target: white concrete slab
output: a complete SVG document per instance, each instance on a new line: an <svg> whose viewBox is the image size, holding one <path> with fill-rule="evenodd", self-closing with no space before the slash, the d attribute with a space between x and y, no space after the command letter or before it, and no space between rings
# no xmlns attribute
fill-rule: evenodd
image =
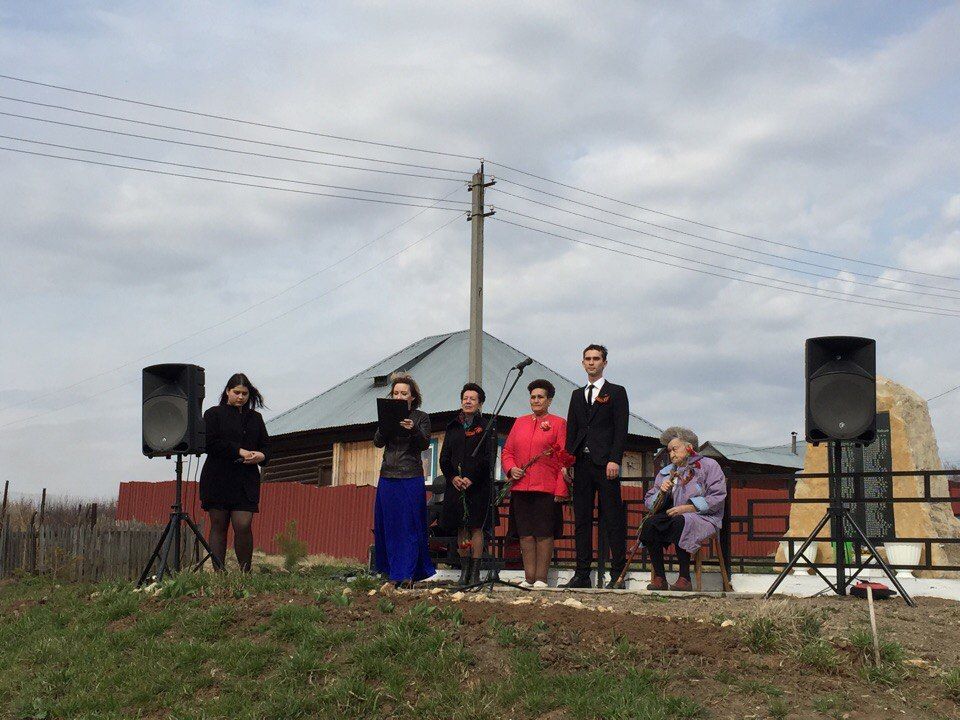
<svg viewBox="0 0 960 720"><path fill-rule="evenodd" d="M635 571L628 573L625 582L627 591L646 591L646 587L650 580L650 571ZM704 572L702 576L703 592L722 592L722 581L718 572ZM551 569L548 574L548 585L557 590L559 585L569 580L573 574L573 570L563 569ZM459 570L441 569L429 581L456 581L459 577ZM524 579L524 573L520 570L501 570L500 579L509 582L518 583ZM591 573L591 581L596 587L596 572ZM668 574L668 580L672 581L676 579L673 575ZM608 583L610 579L609 572L605 579Z"/></svg>
<svg viewBox="0 0 960 720"><path fill-rule="evenodd" d="M906 592L915 597L935 597L960 601L960 580L952 579L919 578L901 573L896 576ZM795 574L785 578L782 584L778 587L776 595L798 596L807 597L814 595L821 591L832 592L817 574ZM776 574L740 574L734 573L731 579L735 592L765 593L775 580ZM866 579L884 584L894 590L896 589L880 570L879 574L873 573ZM830 570L823 570L825 575L832 579Z"/></svg>
<svg viewBox="0 0 960 720"><path fill-rule="evenodd" d="M897 576L906 591L913 597L934 597L960 601L960 580L951 579L918 578L910 574L902 573ZM778 588L776 595L800 597L810 597L822 591L831 592L819 575L802 573L787 576ZM735 595L763 595L775 580L776 574L734 573L731 577ZM649 572L645 571L628 572L625 591L646 593L646 586L649 581ZM716 572L703 572L703 594L723 596L720 574ZM568 580L573 574L572 570L560 570L552 569L547 578L552 590L560 590L557 586ZM459 576L459 571L442 568L430 581L455 581ZM499 578L508 582L519 583L523 578L523 572L518 570L502 570ZM866 578L873 582L880 582L896 590L881 571L873 572ZM673 581L676 577L668 572L668 581ZM692 593L663 593L689 596ZM829 571L825 571L826 577L831 577ZM622 591L604 591L609 592L626 592Z"/></svg>

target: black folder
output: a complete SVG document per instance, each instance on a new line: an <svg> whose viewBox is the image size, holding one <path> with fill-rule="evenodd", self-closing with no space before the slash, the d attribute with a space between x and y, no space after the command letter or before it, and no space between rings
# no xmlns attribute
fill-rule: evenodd
<svg viewBox="0 0 960 720"><path fill-rule="evenodd" d="M408 432L400 426L400 422L409 417L410 409L406 400L389 398L377 398L378 420L378 430L384 438L392 438Z"/></svg>

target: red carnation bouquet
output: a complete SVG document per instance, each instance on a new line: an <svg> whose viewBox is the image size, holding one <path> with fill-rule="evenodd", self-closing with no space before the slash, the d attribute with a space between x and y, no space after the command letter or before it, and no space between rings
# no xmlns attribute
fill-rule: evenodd
<svg viewBox="0 0 960 720"><path fill-rule="evenodd" d="M556 443L547 447L521 466L520 469L525 471L541 459L549 458L556 469L559 470L572 466L575 461L575 457L567 452L560 443ZM503 501L509 491L510 485L505 485L497 500L498 505ZM511 480L511 483L517 481Z"/></svg>

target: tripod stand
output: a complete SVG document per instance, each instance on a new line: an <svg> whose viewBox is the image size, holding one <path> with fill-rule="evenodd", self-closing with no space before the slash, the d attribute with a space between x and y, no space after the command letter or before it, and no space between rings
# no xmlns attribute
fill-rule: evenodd
<svg viewBox="0 0 960 720"><path fill-rule="evenodd" d="M829 504L825 514L806 538L798 551L781 572L765 594L764 598L768 600L802 557L805 561L804 553L827 523L831 521L831 534L835 544L835 564L836 581L832 582L814 565L806 561L835 593L842 596L846 594L848 587L871 559L875 559L880 567L896 588L908 606L916 605L897 579L896 575L878 553L875 547L857 523L849 509L844 506L841 495L841 441L835 439L829 447L832 451L828 484ZM859 539L869 552L869 556L861 562L854 572L847 578L846 572L845 543L845 521L853 528L855 535L854 539Z"/></svg>
<svg viewBox="0 0 960 720"><path fill-rule="evenodd" d="M499 574L499 562L493 555L493 548L498 517L497 512L497 501L498 493L496 488L495 473L496 457L497 421L504 406L517 384L526 366L532 363L529 358L510 369L518 371L511 385L495 410L479 442L473 452L474 455L482 449L490 436L494 437L494 444L490 451L491 455L489 483L490 487L486 520L484 524L484 551L480 557L481 567L486 566L487 572L487 579L462 587L463 591L486 589L491 593L496 585L501 585L515 589L528 590L517 584L501 580ZM489 536L486 532L487 522L491 522Z"/></svg>
<svg viewBox="0 0 960 720"><path fill-rule="evenodd" d="M181 571L181 523L185 523L196 539L203 547L207 554L192 569L197 570L210 558L215 569L223 570L223 563L213 552L203 535L188 513L182 510L182 490L183 456L178 454L176 460L175 498L168 521L160 537L156 546L138 580L137 587L142 587L150 575L153 565L157 561L157 571L153 577L155 582L161 582L165 575Z"/></svg>

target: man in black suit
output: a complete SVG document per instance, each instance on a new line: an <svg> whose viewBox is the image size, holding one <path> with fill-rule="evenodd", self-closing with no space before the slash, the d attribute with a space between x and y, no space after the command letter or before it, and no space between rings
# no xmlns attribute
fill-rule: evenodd
<svg viewBox="0 0 960 720"><path fill-rule="evenodd" d="M576 570L574 576L564 587L573 588L591 588L592 528L595 495L599 497L599 506L611 554L611 579L606 588L622 588L624 584L615 582L625 564L626 544L626 521L620 486L620 470L627 434L629 411L628 399L625 387L605 381L603 374L607 361L607 349L601 345L591 344L583 351L582 364L587 374L588 384L574 391L568 409L566 451L575 456L573 492L575 526Z"/></svg>

